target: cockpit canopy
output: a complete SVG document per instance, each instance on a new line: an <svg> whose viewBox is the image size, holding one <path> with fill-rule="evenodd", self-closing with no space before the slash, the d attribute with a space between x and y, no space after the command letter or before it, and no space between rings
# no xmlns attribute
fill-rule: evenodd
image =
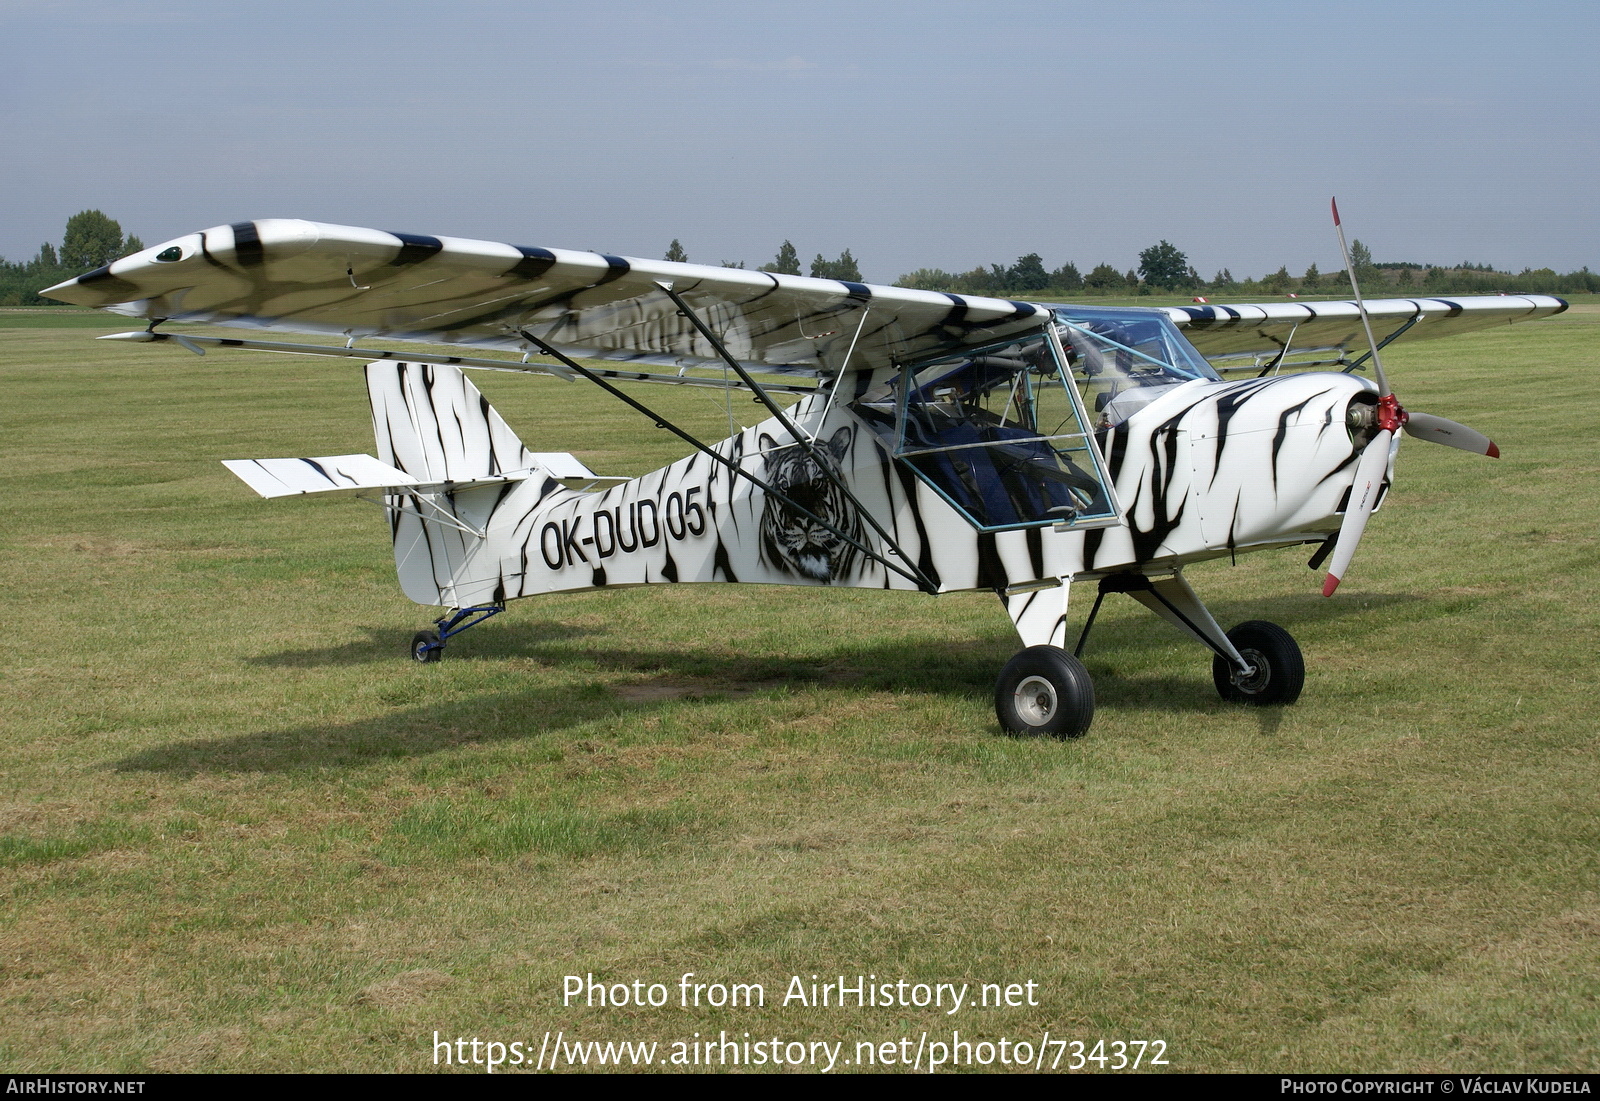
<svg viewBox="0 0 1600 1101"><path fill-rule="evenodd" d="M1064 308L1055 311L1054 322L1044 330L953 355L905 365L897 379L863 396L853 406L912 471L982 531L1047 525L1090 529L1119 523L1120 513L1097 437L1172 386L1219 377L1187 343L1167 317L1149 311Z"/></svg>
<svg viewBox="0 0 1600 1101"><path fill-rule="evenodd" d="M1095 429L1114 427L1169 388L1198 379L1220 381L1220 376L1192 346L1165 315L1143 310L1075 307L1057 307L1055 311L1056 329L1086 407L1095 414Z"/></svg>

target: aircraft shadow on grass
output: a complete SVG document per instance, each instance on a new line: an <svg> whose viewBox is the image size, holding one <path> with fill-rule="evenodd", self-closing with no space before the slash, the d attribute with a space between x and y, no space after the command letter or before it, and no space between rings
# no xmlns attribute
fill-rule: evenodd
<svg viewBox="0 0 1600 1101"><path fill-rule="evenodd" d="M573 663L579 677L586 671L643 675L648 679L613 683L570 683L397 709L363 722L308 725L166 744L131 755L111 765L116 770L189 774L223 772L293 772L356 768L382 760L416 758L464 745L535 739L609 717L649 715L669 707L709 703L792 687L827 686L982 698L988 694L994 654L1011 643L999 627L988 637L925 638L878 646L841 645L823 657L799 661L778 654L768 657L703 648L585 645L573 647L566 644L604 631L542 622L501 625L480 632L447 661L491 661L511 657ZM1118 618L1097 629L1084 656L1099 672L1099 702L1112 710L1159 710L1204 716L1228 707L1211 692L1206 652L1185 644L1183 664L1169 675L1118 677L1117 666L1170 649L1180 636L1140 618ZM1406 593L1366 597L1359 605L1292 596L1221 605L1218 611L1239 617L1272 613L1305 626L1427 601ZM291 651L250 659L257 664L299 667L333 663L355 665L393 659L397 646L391 632L369 627L367 640L336 647ZM1283 720L1282 707L1252 709L1264 735L1274 734Z"/></svg>

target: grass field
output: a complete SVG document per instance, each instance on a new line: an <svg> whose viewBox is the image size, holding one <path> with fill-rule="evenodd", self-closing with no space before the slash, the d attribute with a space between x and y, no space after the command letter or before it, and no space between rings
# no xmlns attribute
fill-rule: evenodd
<svg viewBox="0 0 1600 1101"><path fill-rule="evenodd" d="M1002 737L991 712L992 679L1019 644L996 600L723 585L634 590L521 602L426 667L405 658L406 641L431 618L399 593L381 514L356 502L257 500L218 459L372 450L359 366L287 357L96 345L93 334L134 327L96 314L0 312L8 662L0 695L0 1065L11 1071L429 1070L435 1034L538 1045L547 1030L587 1040L689 1041L695 1033L834 1042L947 1039L1162 1040L1171 1070L1600 1070L1600 771L1596 765L1600 479L1600 305L1545 322L1395 349L1385 359L1403 402L1486 430L1503 448L1499 463L1409 442L1396 487L1334 600L1296 551L1195 568L1189 575L1224 624L1267 617L1295 632L1309 665L1302 701L1281 711L1225 707L1210 686L1210 656L1127 601L1109 604L1087 656L1100 704L1090 736L1068 743ZM579 386L546 379L473 376L535 450L572 450L603 474L640 474L680 453L672 437ZM782 1006L791 975L1035 985L1035 1007L940 1009ZM562 1006L564 975L668 986L664 1008ZM765 1008L679 1008L681 974L706 983L764 983ZM658 386L647 397L715 437L726 413L717 397Z"/></svg>

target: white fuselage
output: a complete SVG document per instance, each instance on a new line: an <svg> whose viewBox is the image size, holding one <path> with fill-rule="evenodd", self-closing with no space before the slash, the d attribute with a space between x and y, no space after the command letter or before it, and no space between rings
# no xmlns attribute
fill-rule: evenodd
<svg viewBox="0 0 1600 1101"><path fill-rule="evenodd" d="M451 493L448 505L472 532L421 520L404 495L396 495L395 553L406 594L419 603L463 607L553 592L662 583L735 582L915 589L916 583L883 563L899 564L932 580L940 592L1012 589L1045 579L1078 580L1127 571L1155 573L1239 551L1310 542L1338 529L1340 504L1353 478L1357 451L1345 422L1347 406L1371 384L1345 374L1302 374L1234 382L1197 380L1171 387L1100 438L1126 522L1090 532L1050 526L982 532L890 455L887 442L843 402L829 403L825 393L805 398L789 416L816 444L808 453L773 419L718 444L713 449L812 514L809 518L700 452L604 492L579 493L541 476ZM439 420L458 422L476 413L470 398ZM833 463L849 495L831 483L819 463ZM380 432L380 458L405 467ZM864 508L889 535L892 547L859 514Z"/></svg>

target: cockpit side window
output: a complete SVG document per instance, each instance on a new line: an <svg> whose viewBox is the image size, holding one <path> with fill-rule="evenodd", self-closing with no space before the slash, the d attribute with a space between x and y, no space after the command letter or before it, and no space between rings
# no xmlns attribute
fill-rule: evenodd
<svg viewBox="0 0 1600 1101"><path fill-rule="evenodd" d="M1042 525L1094 527L1117 522L1118 514L1103 462L1076 390L1070 384L1053 334L1041 334L905 367L896 381L859 400L853 408L892 446L894 455L983 531Z"/></svg>

